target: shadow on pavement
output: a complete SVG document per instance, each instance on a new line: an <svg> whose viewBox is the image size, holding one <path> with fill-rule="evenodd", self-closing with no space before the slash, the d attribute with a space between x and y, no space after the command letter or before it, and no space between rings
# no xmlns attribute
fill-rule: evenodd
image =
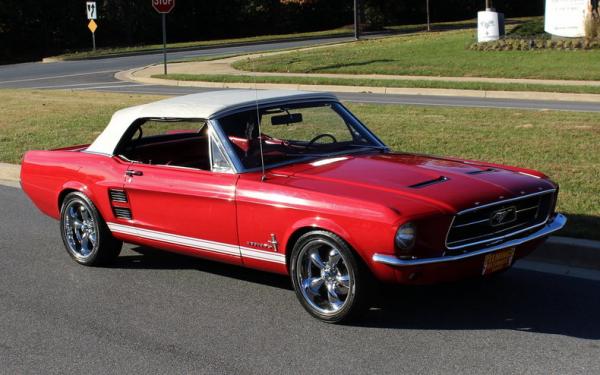
<svg viewBox="0 0 600 375"><path fill-rule="evenodd" d="M598 230L600 227L600 216L577 214L567 212L565 214L568 219L567 225L562 231L557 233L557 235L578 238L583 238L600 241L600 234Z"/></svg>
<svg viewBox="0 0 600 375"><path fill-rule="evenodd" d="M147 247L134 247L131 249L136 255L121 255L109 268L132 269L154 269L161 270L170 269L174 270L183 269L193 269L218 275L237 279L254 283L258 283L282 289L292 290L292 286L288 277L280 275L241 267L204 259L181 255Z"/></svg>
<svg viewBox="0 0 600 375"><path fill-rule="evenodd" d="M373 297L373 308L354 326L377 328L435 330L516 330L569 336L581 338L600 340L600 282L517 269L513 269L505 273L486 280L471 280L458 283L421 287L381 286ZM126 269L191 269L292 291L288 277L165 252L144 247L134 247L135 255L122 255L112 267Z"/></svg>
<svg viewBox="0 0 600 375"><path fill-rule="evenodd" d="M531 271L513 269L494 278L428 287L385 287L376 297L377 305L359 325L367 327L442 330L483 330L504 329L563 335L596 340L600 339L600 282Z"/></svg>

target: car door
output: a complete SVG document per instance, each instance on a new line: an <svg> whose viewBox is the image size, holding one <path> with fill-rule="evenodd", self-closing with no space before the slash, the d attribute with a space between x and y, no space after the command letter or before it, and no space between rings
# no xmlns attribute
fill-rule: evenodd
<svg viewBox="0 0 600 375"><path fill-rule="evenodd" d="M237 175L226 169L217 171L212 165L206 170L195 167L137 162L133 162L126 173L125 188L131 211L129 223L138 238L139 243L196 256L204 257L235 264L241 263L237 234L235 200L235 190ZM180 158L189 146L180 141L174 147L175 156L171 156L163 149L160 157L164 163L166 159ZM211 153L210 146L213 141L204 143L207 148L206 157ZM171 133L176 135L178 130Z"/></svg>

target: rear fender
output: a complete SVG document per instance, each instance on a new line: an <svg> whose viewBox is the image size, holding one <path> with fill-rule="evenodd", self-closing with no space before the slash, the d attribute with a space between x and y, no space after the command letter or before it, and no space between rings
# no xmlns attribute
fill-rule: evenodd
<svg viewBox="0 0 600 375"><path fill-rule="evenodd" d="M93 191L85 184L77 181L67 181L62 187L58 197L57 198L57 205L59 212L62 205L62 201L66 195L66 191L77 191L82 193L88 197L92 202L96 201Z"/></svg>

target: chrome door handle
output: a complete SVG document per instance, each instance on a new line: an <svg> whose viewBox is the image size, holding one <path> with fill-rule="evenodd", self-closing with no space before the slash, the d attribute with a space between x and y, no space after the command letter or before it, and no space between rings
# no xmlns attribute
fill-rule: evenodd
<svg viewBox="0 0 600 375"><path fill-rule="evenodd" d="M142 171L134 170L128 170L125 172L126 176L132 177L135 176L142 176L143 174L143 172Z"/></svg>

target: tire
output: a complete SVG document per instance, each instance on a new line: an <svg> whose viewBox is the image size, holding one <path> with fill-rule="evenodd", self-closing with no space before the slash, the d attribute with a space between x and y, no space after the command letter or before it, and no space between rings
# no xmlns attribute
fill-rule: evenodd
<svg viewBox="0 0 600 375"><path fill-rule="evenodd" d="M97 266L109 264L119 255L122 247L122 242L115 239L109 230L105 222L92 202L83 194L79 192L72 192L66 196L61 207L61 219L60 223L61 235L63 242L68 253L77 263L87 266Z"/></svg>
<svg viewBox="0 0 600 375"><path fill-rule="evenodd" d="M292 251L290 262L290 274L297 297L302 305L313 317L328 323L347 323L360 317L368 308L368 297L373 286L373 279L369 271L345 241L335 234L325 231L318 230L304 234L297 240Z"/></svg>

